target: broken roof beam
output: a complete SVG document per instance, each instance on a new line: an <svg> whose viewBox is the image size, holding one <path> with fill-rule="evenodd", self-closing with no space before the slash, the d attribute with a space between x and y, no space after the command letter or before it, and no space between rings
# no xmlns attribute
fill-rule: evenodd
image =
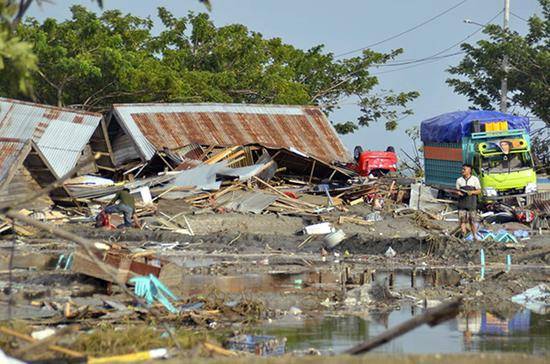
<svg viewBox="0 0 550 364"><path fill-rule="evenodd" d="M302 176L311 182L315 178L318 180L346 180L356 175L353 171L338 167L330 164L317 158L297 153L287 149L269 149L269 152L273 157L279 167L286 167L287 175Z"/></svg>

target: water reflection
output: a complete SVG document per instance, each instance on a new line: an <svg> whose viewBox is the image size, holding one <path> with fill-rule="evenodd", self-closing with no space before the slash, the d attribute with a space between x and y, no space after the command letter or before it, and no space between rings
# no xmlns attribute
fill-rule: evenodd
<svg viewBox="0 0 550 364"><path fill-rule="evenodd" d="M499 351L511 351L538 354L550 352L550 315L539 315L527 310L517 312L507 317L499 316L486 310L481 311L466 312L454 319L432 328L425 325L394 340L374 350L375 352L402 353L445 353ZM422 312L419 308L408 307L391 313L379 314L371 314L366 318L351 316L338 317L334 316L326 316L315 319L302 320L291 317L276 321L258 328L257 333L287 337L287 351L301 351L314 348L326 353L332 352L339 353L356 344L364 341Z"/></svg>
<svg viewBox="0 0 550 364"><path fill-rule="evenodd" d="M471 312L463 314L457 319L458 329L463 335L463 343L465 351L517 351L538 354L550 352L550 315L538 315L528 310L523 310L516 313L509 317L502 317L490 312Z"/></svg>

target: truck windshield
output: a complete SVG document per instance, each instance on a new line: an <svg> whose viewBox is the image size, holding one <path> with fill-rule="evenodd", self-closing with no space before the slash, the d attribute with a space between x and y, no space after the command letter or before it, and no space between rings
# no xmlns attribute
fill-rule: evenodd
<svg viewBox="0 0 550 364"><path fill-rule="evenodd" d="M496 155L488 156L482 156L482 170L487 173L508 173L514 171L525 170L533 167L532 159L528 152L523 152L521 153L515 153L505 154L501 153Z"/></svg>

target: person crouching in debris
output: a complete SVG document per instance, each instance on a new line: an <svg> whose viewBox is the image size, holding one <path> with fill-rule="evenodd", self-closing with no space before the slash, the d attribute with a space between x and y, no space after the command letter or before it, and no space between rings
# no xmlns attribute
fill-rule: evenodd
<svg viewBox="0 0 550 364"><path fill-rule="evenodd" d="M115 196L104 210L107 214L118 213L122 213L124 217L124 223L118 226L118 228L125 227L131 227L133 222L133 216L135 209L135 201L134 197L130 194L130 190L127 188L125 188L115 194ZM117 202L118 200L118 204L114 204Z"/></svg>
<svg viewBox="0 0 550 364"><path fill-rule="evenodd" d="M476 214L477 208L477 197L481 192L481 187L479 179L476 176L472 175L472 166L468 164L463 164L461 172L462 176L456 180L456 188L458 196L458 204L459 222L463 235L466 236L467 232L467 225L469 225L474 240L477 240Z"/></svg>

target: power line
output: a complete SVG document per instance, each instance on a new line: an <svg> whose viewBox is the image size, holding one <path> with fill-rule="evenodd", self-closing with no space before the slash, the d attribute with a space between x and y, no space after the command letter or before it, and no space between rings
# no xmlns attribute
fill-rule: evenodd
<svg viewBox="0 0 550 364"><path fill-rule="evenodd" d="M423 58L400 62L382 64L378 64L375 66L380 67L391 67L400 66L418 63L435 60L438 60L455 56L459 54L462 54L466 52L460 51L448 54L440 55L438 54Z"/></svg>
<svg viewBox="0 0 550 364"><path fill-rule="evenodd" d="M513 12L510 12L512 16L513 16L523 21L528 23L529 21L529 20L522 17L518 15Z"/></svg>
<svg viewBox="0 0 550 364"><path fill-rule="evenodd" d="M481 27L480 27L461 40L446 48L430 56L415 60L406 62L402 62L399 64L394 63L394 65L398 65L413 64L412 66L405 67L387 71L377 73L369 74L373 76L382 74L395 72L412 68L422 65L431 63L450 57L455 56L464 53L463 51L445 55L441 55L457 46L461 44L482 30L495 19L505 11L501 10ZM333 88L352 79L354 75L364 70L360 69L361 70L354 71L342 76L342 79L341 79L330 87L329 89ZM371 66L385 66L385 64L375 64ZM315 99L316 97L312 98Z"/></svg>
<svg viewBox="0 0 550 364"><path fill-rule="evenodd" d="M396 72L413 68L437 62L442 60L443 58L438 58L436 59L431 60L427 61L422 62L424 63L419 63L400 68L376 73L372 73L371 75L375 76L390 73ZM445 57L446 58L458 55L465 53L466 52L457 52Z"/></svg>
<svg viewBox="0 0 550 364"><path fill-rule="evenodd" d="M438 14L427 20L413 27L394 35L372 44L353 50L339 54L335 55L335 58L339 58L339 57L358 52L359 51L379 45L391 40L395 39L403 35L413 31L435 20L467 2L469 0L462 0L460 2Z"/></svg>
<svg viewBox="0 0 550 364"><path fill-rule="evenodd" d="M461 40L442 50L427 57L419 59L414 61L407 62L403 62L399 65L411 64L415 64L412 66L410 66L392 70L380 72L372 75L385 74L413 68L418 66L435 62L445 58L451 57L459 54L463 54L463 51L441 56L440 55L450 50L463 43L485 28L489 24L499 16L502 14L503 10L501 10L481 27L480 27L471 33Z"/></svg>

